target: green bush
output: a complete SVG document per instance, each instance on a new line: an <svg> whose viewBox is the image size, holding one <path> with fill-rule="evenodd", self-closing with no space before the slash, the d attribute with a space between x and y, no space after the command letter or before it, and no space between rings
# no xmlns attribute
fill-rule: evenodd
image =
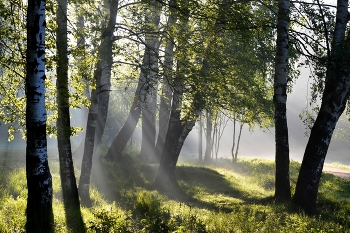
<svg viewBox="0 0 350 233"><path fill-rule="evenodd" d="M93 214L95 218L94 221L90 221L88 228L89 233L90 232L99 233L130 233L132 232L131 223L131 219L130 214L126 214L118 210L112 206L109 208L100 208L93 211Z"/></svg>
<svg viewBox="0 0 350 233"><path fill-rule="evenodd" d="M142 228L142 232L162 233L171 231L169 224L170 216L170 212L164 208L161 207L161 203L157 196L151 193L146 191L141 191L138 196L134 208L134 212L137 219L140 219L140 223Z"/></svg>

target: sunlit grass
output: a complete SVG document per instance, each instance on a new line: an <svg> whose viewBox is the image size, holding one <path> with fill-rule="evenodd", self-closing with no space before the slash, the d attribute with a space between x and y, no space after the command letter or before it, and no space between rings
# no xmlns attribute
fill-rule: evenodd
<svg viewBox="0 0 350 233"><path fill-rule="evenodd" d="M113 194L114 200L108 200L93 184L90 192L93 205L92 208L81 208L82 215L88 232L119 232L123 233L134 232L218 232L317 232L350 232L350 181L344 180L329 174L322 174L319 192L319 210L315 216L310 216L294 210L290 203L275 203L273 199L274 191L274 176L275 170L273 161L258 159L239 159L237 164L232 164L229 159L219 159L216 164L206 166L192 158L180 163L177 169L177 177L181 190L176 193L172 193L156 190L152 185L157 172L157 165L142 164L136 158L126 157L122 164L115 165L103 164L105 173L108 174L105 181ZM11 169L0 171L0 232L25 232L26 187L25 168L18 165ZM50 167L53 179L54 196L53 207L55 222L55 232L63 233L70 232L66 225L65 212L62 201L59 174L58 161L50 161ZM300 164L292 160L291 165L291 182L293 191Z"/></svg>
<svg viewBox="0 0 350 233"><path fill-rule="evenodd" d="M350 170L350 166L345 165L337 162L332 162L334 163L328 163L324 165L328 167L338 168L346 170Z"/></svg>

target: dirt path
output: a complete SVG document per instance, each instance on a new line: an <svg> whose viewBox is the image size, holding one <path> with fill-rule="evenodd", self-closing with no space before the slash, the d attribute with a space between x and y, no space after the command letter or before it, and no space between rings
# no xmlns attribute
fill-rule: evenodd
<svg viewBox="0 0 350 233"><path fill-rule="evenodd" d="M327 173L332 174L341 178L345 179L350 180L350 170L340 169L341 168L328 167L324 167L323 170L324 173Z"/></svg>

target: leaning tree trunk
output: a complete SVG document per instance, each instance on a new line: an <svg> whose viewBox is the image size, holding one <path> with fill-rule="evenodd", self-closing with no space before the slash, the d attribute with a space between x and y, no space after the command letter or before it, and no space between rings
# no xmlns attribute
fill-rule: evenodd
<svg viewBox="0 0 350 233"><path fill-rule="evenodd" d="M155 182L155 185L161 188L177 187L177 182L175 176L175 171L178 158L185 140L188 134L192 130L194 123L191 127L193 120L190 122L186 122L186 120L181 120L181 108L184 91L184 75L186 72L186 68L185 63L187 59L187 46L186 36L179 38L179 42L177 52L178 57L175 78L170 82L174 88L173 93L172 104L168 128L161 157L160 164ZM180 28L179 35L182 36L187 34L188 18L185 17L180 20L178 27Z"/></svg>
<svg viewBox="0 0 350 233"><path fill-rule="evenodd" d="M196 120L192 120L187 122L182 121L180 116L181 112L180 107L182 102L183 94L183 89L181 79L177 77L174 83L177 83L173 94L172 107L167 134L166 136L158 173L155 181L155 185L162 188L175 187L178 185L176 180L175 173L176 166L180 152L187 136L194 126Z"/></svg>
<svg viewBox="0 0 350 233"><path fill-rule="evenodd" d="M104 124L98 116L101 115L107 114L108 108L110 83L112 60L112 53L113 43L112 38L115 28L118 5L118 0L112 0L109 6L110 12L110 18L107 26L102 33L102 41L99 49L97 66L94 75L97 85L97 89L92 91L91 98L91 104L89 110L86 131L84 150L82 162L81 173L79 184L79 193L83 205L90 207L91 203L89 191L90 191L90 180L92 165L92 160L95 146L96 148L98 145L95 139L101 136L97 133L99 126L104 125ZM101 85L109 82L109 85Z"/></svg>
<svg viewBox="0 0 350 233"><path fill-rule="evenodd" d="M177 18L175 12L173 0L169 0L169 14L167 26L168 30L168 36L166 40L164 60L164 72L162 86L162 95L160 96L159 117L159 128L157 141L156 146L156 162L159 162L160 160L164 145L169 122L170 112L171 114L171 108L172 90L170 82L173 73L174 57L174 37L172 31Z"/></svg>
<svg viewBox="0 0 350 233"><path fill-rule="evenodd" d="M276 168L275 185L275 198L281 200L290 200L291 198L289 171L289 147L288 132L286 108L287 96L287 77L288 55L288 47L289 41L288 37L289 17L290 0L279 0L279 9L278 14L276 50L275 65L274 90L274 95L273 100L275 108L275 112L274 116L275 120L275 144L276 148L275 155Z"/></svg>
<svg viewBox="0 0 350 233"><path fill-rule="evenodd" d="M331 54L329 59L329 63L327 68L325 88L323 94L321 107L311 132L309 140L306 147L296 186L295 194L292 201L308 213L312 214L316 212L318 187L325 159L334 129L339 118L346 106L349 95L350 87L349 74L347 69L350 65L347 56L342 56L343 51L349 51L349 38L345 39L346 27L349 15L348 10L348 0L338 0L337 7L335 28Z"/></svg>
<svg viewBox="0 0 350 233"><path fill-rule="evenodd" d="M122 153L132 135L135 130L138 121L140 117L141 111L144 107L145 102L147 98L148 91L152 89L156 82L156 72L153 70L158 66L155 66L155 61L157 61L158 51L160 44L158 36L151 33L146 33L145 46L145 50L141 67L140 76L135 94L131 108L128 116L124 124L117 134L110 147L105 158L111 161L117 161L121 159ZM153 9L149 19L152 19L151 28L152 29L158 28L159 20L160 9L161 5L158 1L152 0L150 3L150 7Z"/></svg>
<svg viewBox="0 0 350 233"><path fill-rule="evenodd" d="M45 88L45 23L45 1L32 1L28 1L27 16L27 41L26 64L26 81L25 85L26 89L26 134L27 138L26 155L26 174L28 191L26 217L26 232L53 232L53 224L54 222L52 208L52 179L48 163L47 149L46 128Z"/></svg>
<svg viewBox="0 0 350 233"><path fill-rule="evenodd" d="M56 14L57 18L57 25L58 25L56 33L57 37L56 42L58 59L57 64L57 81L56 79L57 95L58 114L57 123L57 134L59 158L61 183L66 216L67 226L74 231L83 231L85 227L80 210L80 204L74 171L70 139L71 133L69 107L68 73L68 56L67 23L67 0L59 0Z"/></svg>

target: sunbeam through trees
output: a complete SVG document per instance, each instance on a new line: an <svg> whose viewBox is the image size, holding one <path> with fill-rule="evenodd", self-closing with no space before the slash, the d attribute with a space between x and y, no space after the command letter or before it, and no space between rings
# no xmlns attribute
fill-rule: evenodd
<svg viewBox="0 0 350 233"><path fill-rule="evenodd" d="M350 171L348 153L350 80L349 75L349 0L270 1L196 0L94 0L20 1L0 0L0 232L288 232L350 232L350 220L346 217L350 210Z"/></svg>

